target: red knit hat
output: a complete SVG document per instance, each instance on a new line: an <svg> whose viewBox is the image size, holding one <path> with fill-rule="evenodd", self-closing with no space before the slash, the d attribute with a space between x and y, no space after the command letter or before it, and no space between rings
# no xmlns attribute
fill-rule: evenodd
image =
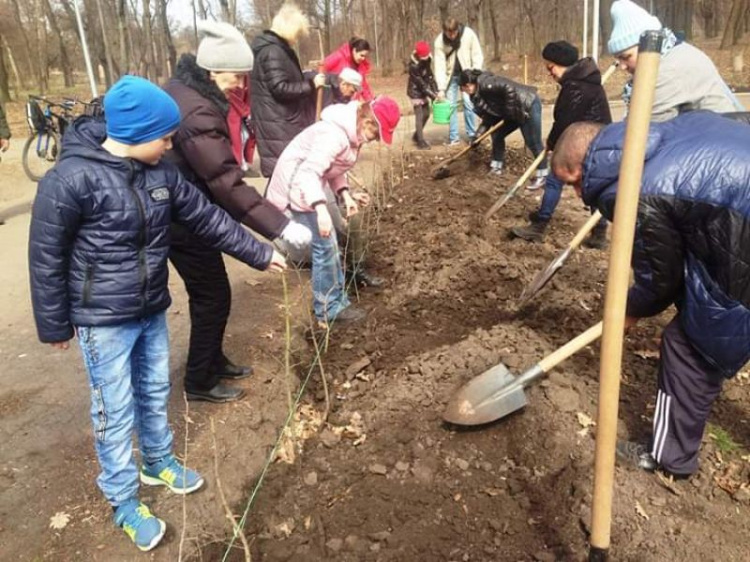
<svg viewBox="0 0 750 562"><path fill-rule="evenodd" d="M379 125L380 137L382 141L389 145L392 143L393 133L399 123L400 117L400 109L397 103L391 98L387 96L378 96L371 104L372 110Z"/></svg>
<svg viewBox="0 0 750 562"><path fill-rule="evenodd" d="M415 48L414 50L417 57L421 58L425 58L430 55L430 47L428 43L424 41L420 41L415 44Z"/></svg>

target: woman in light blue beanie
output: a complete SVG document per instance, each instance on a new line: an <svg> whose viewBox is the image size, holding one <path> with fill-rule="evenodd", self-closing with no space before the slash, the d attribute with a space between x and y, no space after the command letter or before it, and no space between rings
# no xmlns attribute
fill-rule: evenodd
<svg viewBox="0 0 750 562"><path fill-rule="evenodd" d="M664 29L665 37L662 49L652 112L652 121L664 121L675 117L680 113L693 110L709 110L720 113L725 113L744 110L722 79L710 58L694 46L679 40L671 30L663 27L658 18L630 0L616 0L611 7L612 31L608 44L609 52L620 62L620 68L634 75L638 56L638 45L641 34L647 31ZM632 80L624 87L623 98L628 105L632 89Z"/></svg>

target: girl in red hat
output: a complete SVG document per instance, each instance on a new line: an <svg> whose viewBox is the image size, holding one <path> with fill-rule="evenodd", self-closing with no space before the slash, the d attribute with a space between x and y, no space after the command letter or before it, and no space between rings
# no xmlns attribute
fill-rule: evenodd
<svg viewBox="0 0 750 562"><path fill-rule="evenodd" d="M420 150L430 149L430 145L424 139L423 129L430 116L430 101L436 99L438 90L432 68L432 57L429 44L423 41L416 42L409 64L409 78L407 88L407 94L414 108L416 128L412 138Z"/></svg>

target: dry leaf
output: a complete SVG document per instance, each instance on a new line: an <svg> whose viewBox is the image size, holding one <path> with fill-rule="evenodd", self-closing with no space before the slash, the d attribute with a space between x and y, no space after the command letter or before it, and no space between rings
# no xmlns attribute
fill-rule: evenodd
<svg viewBox="0 0 750 562"><path fill-rule="evenodd" d="M58 512L50 518L49 527L56 530L62 530L67 526L71 519L70 515L64 512Z"/></svg>
<svg viewBox="0 0 750 562"><path fill-rule="evenodd" d="M260 337L271 340L274 338L274 334L273 331L271 331L269 332L264 334Z"/></svg>
<svg viewBox="0 0 750 562"><path fill-rule="evenodd" d="M635 510L637 514L647 520L651 519L650 518L641 505L638 501L636 501L635 506Z"/></svg>
<svg viewBox="0 0 750 562"><path fill-rule="evenodd" d="M638 350L633 352L635 355L643 359L658 359L660 354L659 351L649 350Z"/></svg>

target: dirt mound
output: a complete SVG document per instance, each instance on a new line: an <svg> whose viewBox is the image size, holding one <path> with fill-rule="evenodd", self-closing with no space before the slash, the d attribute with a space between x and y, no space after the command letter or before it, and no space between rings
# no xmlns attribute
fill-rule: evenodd
<svg viewBox="0 0 750 562"><path fill-rule="evenodd" d="M335 397L329 428L308 442L295 465L278 465L268 476L249 518L249 532L255 535L253 560L353 560L404 561L427 560L573 560L585 558L591 507L592 475L598 346L591 346L563 364L546 380L530 390L527 409L499 423L469 431L443 425L440 417L448 397L463 383L500 361L517 373L599 320L607 253L582 248L535 301L519 312L515 301L535 273L565 245L589 214L571 193L566 193L544 245L508 240L508 227L524 222L541 195L524 193L484 225L480 216L517 178L530 158L511 151L504 177L487 176L483 154L456 166L452 178L436 182L427 178L435 157L411 157L406 180L395 189L374 235L370 263L375 273L388 279L385 291L363 294L361 303L370 313L364 326L335 331L324 360ZM748 533L748 463L740 458L741 451L719 451L717 439L707 440L700 477L666 487L653 476L618 467L613 529L613 547L617 560L744 559ZM657 337L663 318L641 325L629 337L623 376L622 432L639 439L647 435L655 388ZM748 407L747 378L730 382L715 415L717 422L740 446L749 444L747 426L740 422ZM354 420L359 424L356 435L339 430ZM309 396L322 396L314 383Z"/></svg>

